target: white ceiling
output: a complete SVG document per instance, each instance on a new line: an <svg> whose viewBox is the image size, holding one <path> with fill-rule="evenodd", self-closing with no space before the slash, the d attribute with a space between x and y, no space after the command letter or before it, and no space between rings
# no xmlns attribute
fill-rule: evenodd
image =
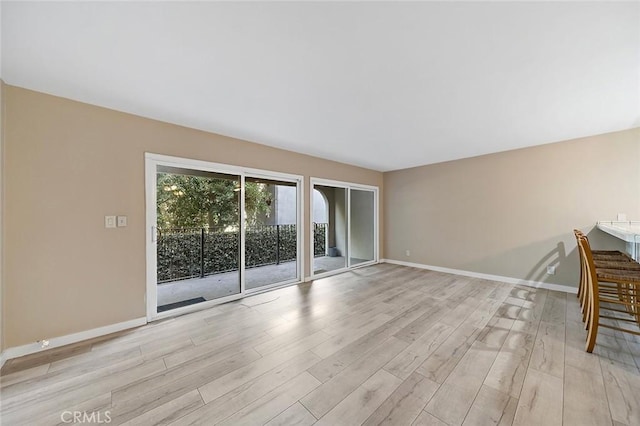
<svg viewBox="0 0 640 426"><path fill-rule="evenodd" d="M614 131L640 126L640 3L502 3L265 3L157 2L65 3L2 2L2 77L7 83L144 116L383 171L421 165Z"/></svg>

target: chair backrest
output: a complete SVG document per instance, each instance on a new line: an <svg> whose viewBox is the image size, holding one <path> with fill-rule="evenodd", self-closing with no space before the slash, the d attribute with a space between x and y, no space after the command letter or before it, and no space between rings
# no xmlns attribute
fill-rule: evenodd
<svg viewBox="0 0 640 426"><path fill-rule="evenodd" d="M574 229L574 234L578 248L579 249L580 239L583 239L587 241L588 244L588 239L586 235L581 231L577 229ZM579 250L579 253L582 258L582 252Z"/></svg>
<svg viewBox="0 0 640 426"><path fill-rule="evenodd" d="M576 238L584 238L588 239L587 235L580 230L578 229L574 229L574 234Z"/></svg>
<svg viewBox="0 0 640 426"><path fill-rule="evenodd" d="M597 313L599 301L598 299L599 289L599 285L592 253L588 239L586 237L582 237L577 239L583 265L583 272L585 273L587 288L587 292L590 302L590 308L591 310L595 309Z"/></svg>
<svg viewBox="0 0 640 426"><path fill-rule="evenodd" d="M591 250L589 240L585 237L579 237L578 240L578 246L583 257L589 273L593 272L595 275L595 264L593 259L593 255Z"/></svg>
<svg viewBox="0 0 640 426"><path fill-rule="evenodd" d="M577 229L574 229L574 233L576 240L577 247L580 260L580 265L581 279L586 276L586 259L585 259L581 249L580 248L580 238L585 239L588 244L588 240L585 234L581 231Z"/></svg>

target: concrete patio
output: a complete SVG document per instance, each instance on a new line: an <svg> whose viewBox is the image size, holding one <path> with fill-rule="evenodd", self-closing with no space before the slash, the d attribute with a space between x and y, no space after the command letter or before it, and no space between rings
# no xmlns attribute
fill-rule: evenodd
<svg viewBox="0 0 640 426"><path fill-rule="evenodd" d="M201 297L207 300L211 300L240 293L239 271L233 271L208 276L201 278L195 278L164 283L158 285L157 299L160 306ZM278 265L268 265L247 269L245 273L245 285L247 290L291 280L297 278L296 261L282 263ZM345 257L323 257L314 258L314 270L316 274L339 269L345 267Z"/></svg>

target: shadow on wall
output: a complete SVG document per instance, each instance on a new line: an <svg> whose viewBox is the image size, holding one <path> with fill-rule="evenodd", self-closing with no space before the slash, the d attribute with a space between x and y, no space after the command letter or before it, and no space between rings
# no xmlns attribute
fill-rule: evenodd
<svg viewBox="0 0 640 426"><path fill-rule="evenodd" d="M565 247L565 243L561 241L557 243L556 248L546 254L536 263L525 277L525 280L532 281L544 282L548 275L547 268L552 267L556 268L556 273L558 269L564 269L567 262L567 257Z"/></svg>
<svg viewBox="0 0 640 426"><path fill-rule="evenodd" d="M573 287L577 287L579 276L579 258L575 238L571 229L570 232L545 240L540 241L486 257L465 264L459 269L507 277L519 278L523 280L556 284ZM581 227L582 232L586 232L594 249L617 250L625 251L625 244L620 240L605 233L594 227ZM547 266L555 266L555 274L551 275L547 273Z"/></svg>

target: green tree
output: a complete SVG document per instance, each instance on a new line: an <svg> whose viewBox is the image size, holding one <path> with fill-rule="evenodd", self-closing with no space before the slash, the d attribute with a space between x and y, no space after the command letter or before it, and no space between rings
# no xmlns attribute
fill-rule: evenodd
<svg viewBox="0 0 640 426"><path fill-rule="evenodd" d="M224 228L238 225L240 186L239 180L167 173L157 173L157 206L158 228ZM270 202L271 196L265 184L254 182L245 182L245 209L248 223L253 226L261 217L270 215Z"/></svg>

